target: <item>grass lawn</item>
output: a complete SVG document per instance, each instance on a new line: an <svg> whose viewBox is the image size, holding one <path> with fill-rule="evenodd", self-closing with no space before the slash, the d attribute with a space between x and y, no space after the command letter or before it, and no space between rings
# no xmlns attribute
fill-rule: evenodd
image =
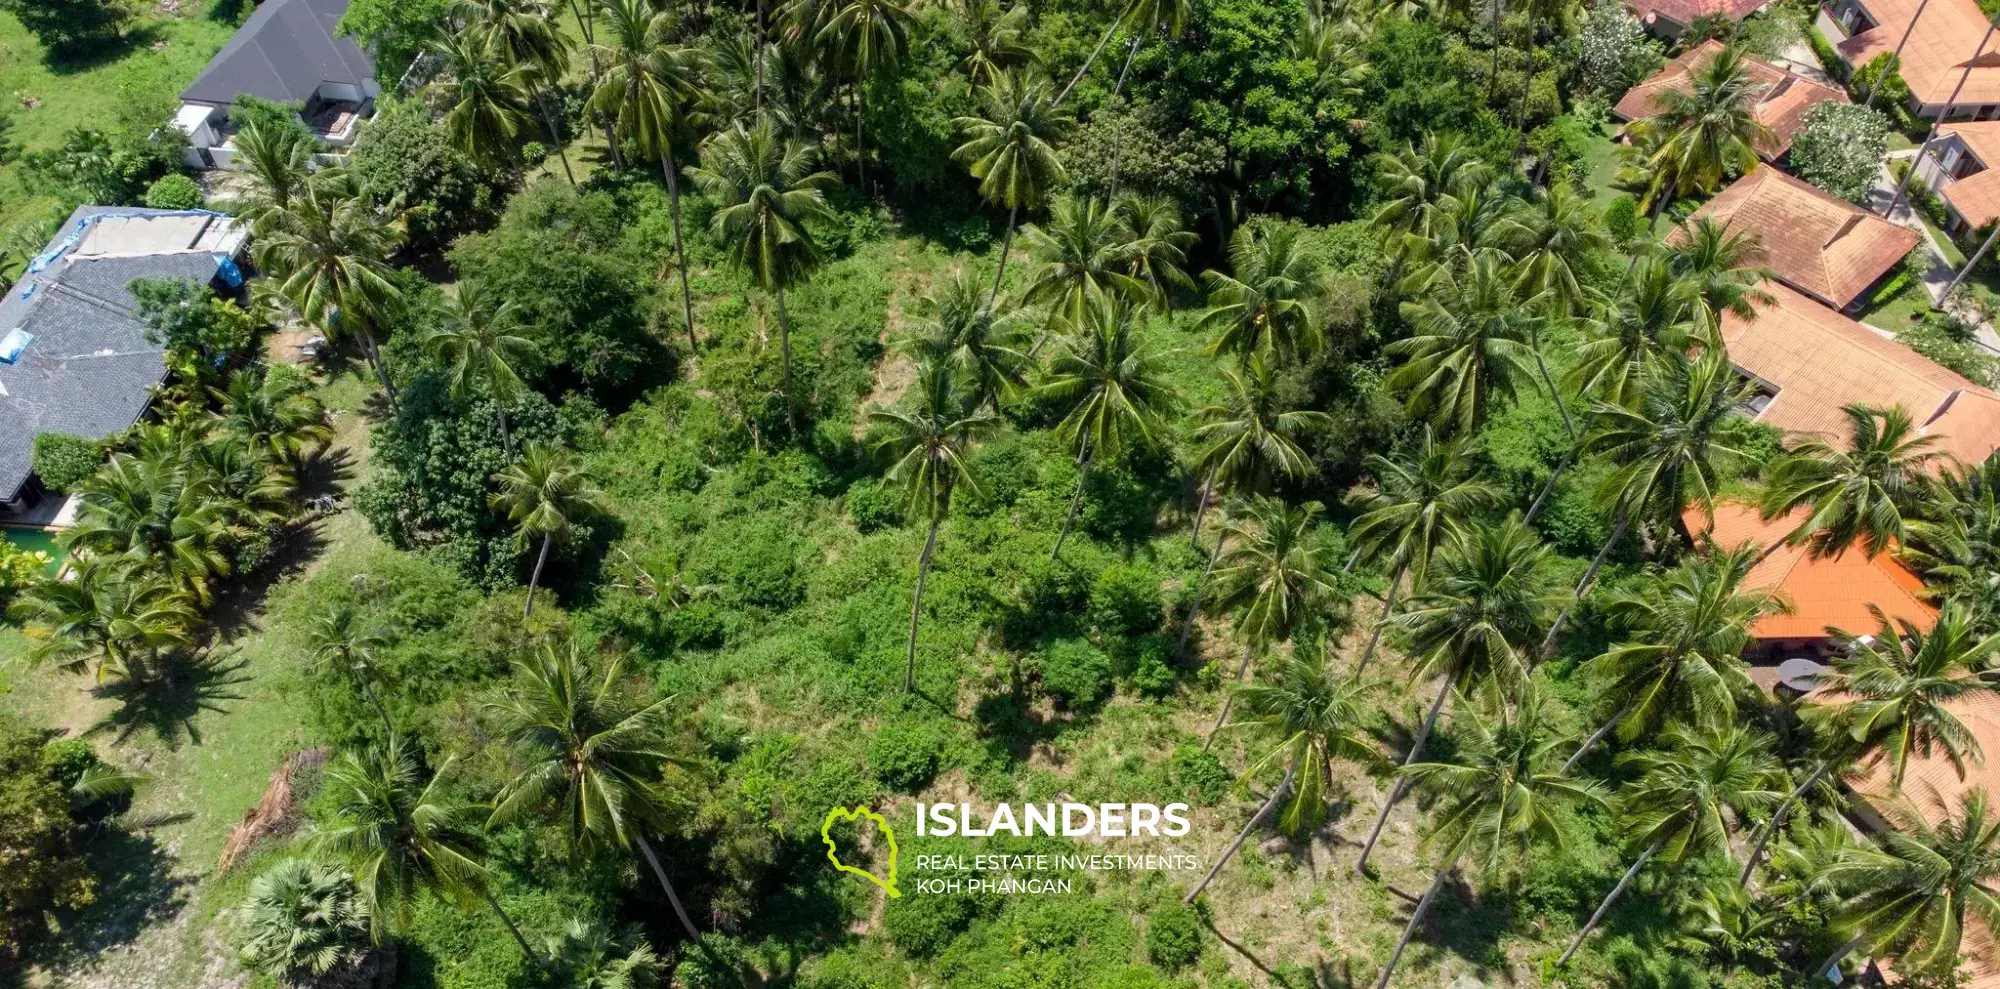
<svg viewBox="0 0 2000 989"><path fill-rule="evenodd" d="M1590 167L1589 175L1586 184L1594 203L1601 209L1614 199L1629 193L1613 184L1619 163L1617 152L1618 146L1608 133L1599 135L1591 144L1587 157Z"/></svg>
<svg viewBox="0 0 2000 989"><path fill-rule="evenodd" d="M0 13L0 108L12 121L12 137L27 151L53 146L72 127L109 124L121 113L162 119L171 114L178 95L237 28L253 7L247 0L184 0L177 16L158 16L156 6L146 5L149 15L128 26L124 42L97 56L77 62L51 65L38 41L12 14ZM41 221L57 204L53 197L35 194L24 186L19 164L0 165L0 230L26 220Z"/></svg>
<svg viewBox="0 0 2000 989"><path fill-rule="evenodd" d="M1919 320L1930 311L1930 300L1927 292L1920 282L1911 281L1892 297L1864 311L1858 319L1863 322L1876 328L1893 333L1900 332Z"/></svg>

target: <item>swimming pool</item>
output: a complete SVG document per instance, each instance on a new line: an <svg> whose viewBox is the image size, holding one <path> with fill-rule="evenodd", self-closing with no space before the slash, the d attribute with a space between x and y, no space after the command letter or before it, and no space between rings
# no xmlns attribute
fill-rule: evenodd
<svg viewBox="0 0 2000 989"><path fill-rule="evenodd" d="M52 530L20 528L0 528L0 539L16 547L30 551L40 551L48 554L50 561L47 572L52 576L60 571L64 550L56 542L56 532Z"/></svg>

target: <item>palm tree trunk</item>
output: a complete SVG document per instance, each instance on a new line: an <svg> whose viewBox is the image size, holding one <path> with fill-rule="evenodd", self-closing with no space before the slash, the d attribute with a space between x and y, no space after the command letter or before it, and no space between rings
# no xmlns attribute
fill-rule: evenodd
<svg viewBox="0 0 2000 989"><path fill-rule="evenodd" d="M590 0L585 4L592 9L588 13L579 6L579 0L569 0L569 4L583 34L588 61L593 95L600 84L602 70L594 37L594 11L597 0ZM622 171L624 167L621 151L610 116L600 112L595 115L604 130L608 150L615 168Z"/></svg>
<svg viewBox="0 0 2000 989"><path fill-rule="evenodd" d="M1404 793L1406 779L1399 774L1386 798L1355 865L1356 874L1367 876L1367 862L1377 842L1391 811ZM1445 682L1438 692L1402 765L1406 768L1418 760L1436 723L1445 700L1455 684L1455 678Z"/></svg>
<svg viewBox="0 0 2000 989"><path fill-rule="evenodd" d="M762 94L765 78L765 40L766 30L765 9L763 0L757 0L756 6L755 53L755 80L753 88L753 99L754 107L759 113L763 108Z"/></svg>
<svg viewBox="0 0 2000 989"><path fill-rule="evenodd" d="M531 81L528 84L530 98L537 106L548 134L562 164L566 176L573 188L577 183L567 158L564 139L556 127L554 119L547 105L542 98L537 84Z"/></svg>
<svg viewBox="0 0 2000 989"><path fill-rule="evenodd" d="M1882 83L1883 79L1891 68L1900 64L1900 55L1917 23L1921 18L1930 0L1924 0L1919 5L1913 17L1892 53L1889 60L1871 83L1864 106L1871 109Z"/></svg>
<svg viewBox="0 0 2000 989"><path fill-rule="evenodd" d="M498 411L498 419L499 429L503 443L503 456L510 462L512 458L511 447L511 438L504 404Z"/></svg>
<svg viewBox="0 0 2000 989"><path fill-rule="evenodd" d="M673 155L669 145L664 151L661 161L662 172L670 195L670 208L674 233L676 257L683 298L684 317L689 339L691 360L698 346L692 314L691 290L689 286L680 203Z"/></svg>
<svg viewBox="0 0 2000 989"><path fill-rule="evenodd" d="M655 853L642 833L635 833L636 843L669 900L671 906L691 941L699 944L701 935L692 922L675 890L665 874Z"/></svg>
<svg viewBox="0 0 2000 989"><path fill-rule="evenodd" d="M1183 898L1184 904L1192 904L1213 880L1222 868L1240 849L1251 832L1269 815L1290 789L1294 778L1296 766L1288 766L1287 772L1280 786L1276 788L1215 863L1200 883Z"/></svg>
<svg viewBox="0 0 2000 989"><path fill-rule="evenodd" d="M1543 506L1564 472L1574 458L1574 444L1571 449L1566 451L1548 480L1532 504L1524 519L1524 524L1531 524Z"/></svg>
<svg viewBox="0 0 2000 989"><path fill-rule="evenodd" d="M1568 773L1582 757L1590 751L1622 721L1631 713L1638 702L1634 701L1628 703L1588 737L1566 761L1563 767L1563 772Z"/></svg>
<svg viewBox="0 0 2000 989"><path fill-rule="evenodd" d="M1534 349L1538 372L1551 399L1558 409L1569 442L1569 446L1550 478L1536 498L1524 519L1524 524L1531 523L1574 456L1579 440L1572 418L1555 384L1546 364L1537 333L1531 345Z"/></svg>
<svg viewBox="0 0 2000 989"><path fill-rule="evenodd" d="M1078 485L1063 527L1051 555L1051 561L1058 559L1062 548L1070 532L1084 496L1087 481L1094 458L1087 441L1079 455L1080 474Z"/></svg>
<svg viewBox="0 0 2000 989"><path fill-rule="evenodd" d="M1120 169L1122 157L1122 129L1115 134L1110 179L1110 198L1115 199L1118 193ZM1140 42L1140 37L1135 34L1128 45L1128 53L1113 90L1112 96L1116 99L1121 93Z"/></svg>
<svg viewBox="0 0 2000 989"><path fill-rule="evenodd" d="M867 194L864 130L865 110L865 82L857 78L854 90L856 109L856 157L858 181L857 186L864 196Z"/></svg>
<svg viewBox="0 0 2000 989"><path fill-rule="evenodd" d="M1356 666L1354 676L1359 677L1366 668L1378 646L1383 630L1393 613L1400 585L1408 569L1407 562L1399 565L1393 575L1386 594L1382 613L1371 632L1370 638L1362 656Z"/></svg>
<svg viewBox="0 0 2000 989"><path fill-rule="evenodd" d="M1208 506L1210 496L1217 468L1212 465L1202 482L1198 496L1198 504L1192 520L1191 533L1191 544L1199 548L1199 533L1202 521Z"/></svg>
<svg viewBox="0 0 2000 989"><path fill-rule="evenodd" d="M524 620L531 616L538 583L552 544L553 533L549 533L544 536L537 560L532 572L524 609Z"/></svg>
<svg viewBox="0 0 2000 989"><path fill-rule="evenodd" d="M784 304L784 297L782 285L774 290L775 301L779 316L781 337L782 384L785 396L786 410L788 428L793 435L797 435L796 408L793 398L791 367L791 350L789 340L789 323L788 312Z"/></svg>
<svg viewBox="0 0 2000 989"><path fill-rule="evenodd" d="M364 324L359 330L365 359L376 373L391 407L392 414L399 413L399 401L397 392L382 360L371 330Z"/></svg>
<svg viewBox="0 0 2000 989"><path fill-rule="evenodd" d="M1091 54L1068 83L1051 104L1051 110L1061 105L1073 89L1080 81L1107 45L1119 25L1119 21L1115 19L1108 27Z"/></svg>
<svg viewBox="0 0 2000 989"><path fill-rule="evenodd" d="M1750 850L1739 878L1739 887L1746 886L1771 836L1781 828L1791 809L1807 790L1820 780L1831 767L1831 760L1822 760L1818 767L1782 801L1771 818L1759 830Z"/></svg>
<svg viewBox="0 0 2000 989"><path fill-rule="evenodd" d="M1451 871L1448 865L1437 872L1431 884L1415 906L1411 917L1376 985L1376 989L1386 989L1392 976L1399 964L1401 957Z"/></svg>
<svg viewBox="0 0 2000 989"><path fill-rule="evenodd" d="M1219 731L1226 723L1228 715L1233 705L1234 692L1226 692L1217 718L1205 740L1202 751L1206 753L1212 745ZM1239 683L1244 680L1256 652L1255 643L1246 643L1243 649L1242 658L1231 682Z"/></svg>
<svg viewBox="0 0 2000 989"><path fill-rule="evenodd" d="M921 602L928 572L930 568L943 517L942 511L934 513L919 563L919 570L914 590L909 626L904 691L908 693L914 691L914 668Z"/></svg>
<svg viewBox="0 0 2000 989"><path fill-rule="evenodd" d="M1658 852L1665 840L1664 835L1655 840L1628 869L1614 888L1600 904L1584 927L1579 931L1557 963L1558 967L1567 964L1583 941L1597 926L1612 904L1620 897L1649 859Z"/></svg>
<svg viewBox="0 0 2000 989"><path fill-rule="evenodd" d="M1196 626L1203 594L1209 577L1218 559L1224 539L1219 535L1216 544L1209 554L1208 560L1195 588L1189 614L1180 637L1176 653L1176 658L1185 658L1192 631Z"/></svg>
<svg viewBox="0 0 2000 989"><path fill-rule="evenodd" d="M1540 652L1543 656L1552 655L1561 631L1574 608L1591 586L1599 569L1611 549L1626 531L1629 521L1628 513L1621 508L1613 530L1582 576L1575 590L1572 600L1557 617L1541 645Z"/></svg>
<svg viewBox="0 0 2000 989"><path fill-rule="evenodd" d="M1018 213L1018 205L1010 207L1008 223L1003 238L1003 243L993 284L986 307L990 311L994 306L1003 277L1011 247L1011 241L1014 231Z"/></svg>
<svg viewBox="0 0 2000 989"><path fill-rule="evenodd" d="M387 733L387 738L393 739L395 735L394 727L389 714L386 709L373 682L368 680L364 679L363 684L365 694L377 711L383 722Z"/></svg>
<svg viewBox="0 0 2000 989"><path fill-rule="evenodd" d="M509 932L517 942L525 957L538 968L542 967L543 961L539 954L534 950L509 914L504 909L489 889L482 884L477 887L477 894L495 913Z"/></svg>

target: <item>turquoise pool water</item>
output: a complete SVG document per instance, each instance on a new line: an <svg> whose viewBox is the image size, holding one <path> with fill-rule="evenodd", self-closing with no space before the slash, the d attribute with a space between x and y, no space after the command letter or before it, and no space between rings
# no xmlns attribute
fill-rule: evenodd
<svg viewBox="0 0 2000 989"><path fill-rule="evenodd" d="M48 571L52 576L59 571L63 557L63 550L57 545L54 532L48 530L17 528L0 528L0 539L22 549L47 553L50 559Z"/></svg>

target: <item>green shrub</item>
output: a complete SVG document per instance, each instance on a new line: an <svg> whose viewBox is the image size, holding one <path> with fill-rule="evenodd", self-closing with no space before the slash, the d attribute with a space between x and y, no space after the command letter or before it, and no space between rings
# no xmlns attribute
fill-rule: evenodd
<svg viewBox="0 0 2000 989"><path fill-rule="evenodd" d="M73 491L84 481L93 476L104 463L104 446L102 442L62 433L44 433L36 436L31 459L33 471L50 490L67 493Z"/></svg>
<svg viewBox="0 0 2000 989"><path fill-rule="evenodd" d="M1064 638L1057 641L1038 656L1042 687L1069 708L1087 708L1101 700L1111 687L1111 666L1109 658L1103 651L1087 640L1079 638Z"/></svg>
<svg viewBox="0 0 2000 989"><path fill-rule="evenodd" d="M200 208L205 200L198 184L186 175L175 173L164 176L153 182L146 192L144 198L145 206L155 209L186 210Z"/></svg>
<svg viewBox="0 0 2000 989"><path fill-rule="evenodd" d="M929 783L940 767L944 739L931 725L898 718L886 723L875 734L870 747L869 763L877 778L885 785L894 790L913 793Z"/></svg>
<svg viewBox="0 0 2000 989"><path fill-rule="evenodd" d="M897 525L901 520L901 499L898 491L885 481L864 481L849 487L845 499L849 517L860 532L869 533Z"/></svg>
<svg viewBox="0 0 2000 989"><path fill-rule="evenodd" d="M1199 959L1203 948L1200 919L1193 909L1177 901L1153 909L1148 915L1145 942L1148 955L1154 963L1169 970L1177 970L1192 964Z"/></svg>
<svg viewBox="0 0 2000 989"><path fill-rule="evenodd" d="M946 947L970 923L976 912L978 902L971 897L958 895L908 896L887 900L883 919L885 928L894 944L903 951L917 957L933 956Z"/></svg>
<svg viewBox="0 0 2000 989"><path fill-rule="evenodd" d="M1176 641L1164 635L1145 635L1122 640L1115 645L1118 662L1116 668L1120 676L1136 691L1147 696L1162 697L1172 693L1179 679L1179 672L1172 660L1172 651L1177 645Z"/></svg>
<svg viewBox="0 0 2000 989"><path fill-rule="evenodd" d="M1644 219L1638 208L1637 200L1632 195L1618 195L1603 210L1603 220L1606 228L1616 240L1622 243L1634 240L1643 232Z"/></svg>
<svg viewBox="0 0 2000 989"><path fill-rule="evenodd" d="M1094 627L1104 636L1135 636L1156 630L1162 622L1160 580L1157 573L1145 565L1121 563L1107 567L1097 575L1091 593L1091 616Z"/></svg>

